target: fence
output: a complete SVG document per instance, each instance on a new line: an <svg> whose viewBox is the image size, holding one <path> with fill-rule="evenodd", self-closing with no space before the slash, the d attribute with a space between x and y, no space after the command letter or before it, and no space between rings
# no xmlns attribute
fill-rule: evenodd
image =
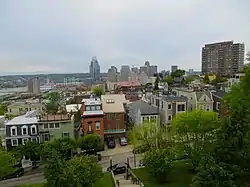
<svg viewBox="0 0 250 187"><path fill-rule="evenodd" d="M142 181L135 175L129 166L128 164L127 169L127 177L126 175L127 178L125 179L129 180L130 179L133 184L139 185L143 187L144 185Z"/></svg>

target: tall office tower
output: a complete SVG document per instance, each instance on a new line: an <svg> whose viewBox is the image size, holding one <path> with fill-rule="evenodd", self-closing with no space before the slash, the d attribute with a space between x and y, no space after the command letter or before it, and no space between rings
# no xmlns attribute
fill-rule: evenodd
<svg viewBox="0 0 250 187"><path fill-rule="evenodd" d="M244 58L245 48L244 43L235 43L234 45L233 41L227 41L223 42L209 44L206 44L202 49L202 74L211 73L226 75L232 75L241 71L243 67L244 63Z"/></svg>
<svg viewBox="0 0 250 187"><path fill-rule="evenodd" d="M100 66L98 62L96 57L94 55L94 58L93 56L89 67L90 77L94 82L97 81L101 80L100 79Z"/></svg>
<svg viewBox="0 0 250 187"><path fill-rule="evenodd" d="M34 78L30 78L28 81L28 86L27 84L28 89L28 93L30 93L39 94L40 92L40 81L39 77L32 77Z"/></svg>
<svg viewBox="0 0 250 187"><path fill-rule="evenodd" d="M152 65L148 67L148 76L151 77L155 75L158 71L157 70L157 65Z"/></svg>
<svg viewBox="0 0 250 187"><path fill-rule="evenodd" d="M122 65L124 66L121 66L120 75L120 81L128 81L129 80L130 72L130 67L126 65Z"/></svg>
<svg viewBox="0 0 250 187"><path fill-rule="evenodd" d="M144 73L148 73L148 66L141 66L139 70L139 73L146 72Z"/></svg>
<svg viewBox="0 0 250 187"><path fill-rule="evenodd" d="M149 61L145 61L145 65L143 65L149 67L150 66L150 62Z"/></svg>
<svg viewBox="0 0 250 187"><path fill-rule="evenodd" d="M178 66L176 65L172 65L171 68L171 73L176 72L174 71L178 70Z"/></svg>
<svg viewBox="0 0 250 187"><path fill-rule="evenodd" d="M132 67L131 70L131 72L134 72L136 74L140 73L139 72L138 68L136 67Z"/></svg>
<svg viewBox="0 0 250 187"><path fill-rule="evenodd" d="M108 81L113 82L117 82L118 81L118 77L117 68L114 66L110 66L112 67L108 69Z"/></svg>

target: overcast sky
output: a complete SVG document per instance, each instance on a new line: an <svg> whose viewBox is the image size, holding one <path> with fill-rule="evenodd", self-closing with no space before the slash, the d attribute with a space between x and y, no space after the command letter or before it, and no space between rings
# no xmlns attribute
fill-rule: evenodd
<svg viewBox="0 0 250 187"><path fill-rule="evenodd" d="M99 61L102 71L107 71L108 66L115 65L119 70L121 65L142 65L147 60L158 65L160 69L170 69L170 66L175 64L184 69L200 69L201 47L206 43L228 40L246 43L246 48L250 49L250 0L244 0L52 0L0 0L0 74L5 72L87 72L92 56L96 56Z"/></svg>

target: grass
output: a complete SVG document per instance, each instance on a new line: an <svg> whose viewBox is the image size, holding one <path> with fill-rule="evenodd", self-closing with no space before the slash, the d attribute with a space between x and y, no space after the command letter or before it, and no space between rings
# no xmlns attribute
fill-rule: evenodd
<svg viewBox="0 0 250 187"><path fill-rule="evenodd" d="M112 179L111 173L105 173L103 178L99 179L93 186L94 187L115 187L115 186ZM44 187L44 184L42 183L40 184L36 184L26 185L22 185L18 187Z"/></svg>
<svg viewBox="0 0 250 187"><path fill-rule="evenodd" d="M190 183L191 185L193 173L190 170L192 167L191 163L186 160L182 160L174 162L172 170L168 173L166 177L168 178L168 183L162 184L158 184L155 180L150 177L145 168L143 168L135 169L134 172L137 176L143 182L145 187L189 187Z"/></svg>

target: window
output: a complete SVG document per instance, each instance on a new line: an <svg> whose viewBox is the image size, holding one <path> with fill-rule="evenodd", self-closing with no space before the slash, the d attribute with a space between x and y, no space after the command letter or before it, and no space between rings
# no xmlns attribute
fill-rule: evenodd
<svg viewBox="0 0 250 187"><path fill-rule="evenodd" d="M37 140L37 138L33 137L32 136L31 141L35 142L39 142Z"/></svg>
<svg viewBox="0 0 250 187"><path fill-rule="evenodd" d="M43 128L46 129L48 128L48 124L43 124Z"/></svg>
<svg viewBox="0 0 250 187"><path fill-rule="evenodd" d="M205 95L203 99L204 99L205 102L206 100L206 96Z"/></svg>
<svg viewBox="0 0 250 187"><path fill-rule="evenodd" d="M100 121L97 121L95 122L96 130L100 130Z"/></svg>
<svg viewBox="0 0 250 187"><path fill-rule="evenodd" d="M161 104L161 108L164 108L164 102L162 100Z"/></svg>
<svg viewBox="0 0 250 187"><path fill-rule="evenodd" d="M59 123L55 123L55 128L60 128L60 124Z"/></svg>
<svg viewBox="0 0 250 187"><path fill-rule="evenodd" d="M97 105L96 108L96 110L101 110L101 106Z"/></svg>
<svg viewBox="0 0 250 187"><path fill-rule="evenodd" d="M50 123L49 126L49 128L54 128L55 123L54 125L54 123Z"/></svg>
<svg viewBox="0 0 250 187"><path fill-rule="evenodd" d="M151 116L150 119L150 121L156 121L156 116Z"/></svg>
<svg viewBox="0 0 250 187"><path fill-rule="evenodd" d="M17 127L16 126L12 126L11 129L11 136L17 136Z"/></svg>
<svg viewBox="0 0 250 187"><path fill-rule="evenodd" d="M91 132L92 130L92 122L88 122L88 131Z"/></svg>
<svg viewBox="0 0 250 187"><path fill-rule="evenodd" d="M69 136L69 132L63 132L62 135L63 138L68 138Z"/></svg>
<svg viewBox="0 0 250 187"><path fill-rule="evenodd" d="M95 111L96 109L96 107L95 106L91 106L91 111Z"/></svg>
<svg viewBox="0 0 250 187"><path fill-rule="evenodd" d="M22 140L22 144L25 145L29 139L27 138L23 138Z"/></svg>
<svg viewBox="0 0 250 187"><path fill-rule="evenodd" d="M168 115L168 120L171 121L172 120L172 116L170 115Z"/></svg>
<svg viewBox="0 0 250 187"><path fill-rule="evenodd" d="M10 114L12 111L10 108L9 110Z"/></svg>
<svg viewBox="0 0 250 187"><path fill-rule="evenodd" d="M43 137L44 142L45 141L49 141L50 139L50 135L48 134L44 134Z"/></svg>
<svg viewBox="0 0 250 187"><path fill-rule="evenodd" d="M192 104L191 103L190 108L191 112L193 108Z"/></svg>
<svg viewBox="0 0 250 187"><path fill-rule="evenodd" d="M18 140L16 139L11 139L11 145L14 146L18 146Z"/></svg>
<svg viewBox="0 0 250 187"><path fill-rule="evenodd" d="M199 109L200 107L200 110L203 110L203 105L200 105Z"/></svg>
<svg viewBox="0 0 250 187"><path fill-rule="evenodd" d="M86 111L90 111L90 106L86 106Z"/></svg>
<svg viewBox="0 0 250 187"><path fill-rule="evenodd" d="M31 135L33 135L37 134L37 129L36 125L32 125L31 128Z"/></svg>
<svg viewBox="0 0 250 187"><path fill-rule="evenodd" d="M220 110L220 102L216 102L216 110Z"/></svg>
<svg viewBox="0 0 250 187"><path fill-rule="evenodd" d="M168 109L171 110L172 108L172 104L168 104Z"/></svg>
<svg viewBox="0 0 250 187"><path fill-rule="evenodd" d="M209 111L210 111L210 106L208 105L206 105L206 110Z"/></svg>
<svg viewBox="0 0 250 187"><path fill-rule="evenodd" d="M28 135L28 127L25 125L21 127L22 131L22 135Z"/></svg>
<svg viewBox="0 0 250 187"><path fill-rule="evenodd" d="M177 110L178 112L183 111L185 111L185 104L178 104L177 106Z"/></svg>

